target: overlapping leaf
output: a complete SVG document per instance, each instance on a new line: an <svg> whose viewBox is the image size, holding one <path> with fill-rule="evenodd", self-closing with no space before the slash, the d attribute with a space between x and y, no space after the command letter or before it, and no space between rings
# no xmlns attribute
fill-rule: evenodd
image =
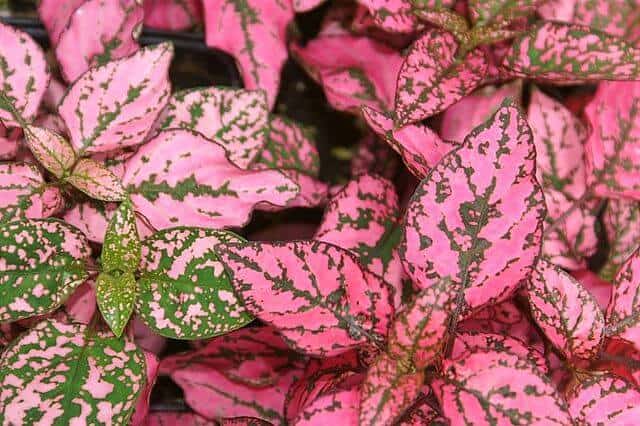
<svg viewBox="0 0 640 426"><path fill-rule="evenodd" d="M145 382L145 357L132 342L114 337L106 333L90 334L84 324L67 324L53 320L47 320L40 323L18 339L0 357L0 422L4 424L72 424L127 423L135 406L138 396Z"/></svg>
<svg viewBox="0 0 640 426"><path fill-rule="evenodd" d="M89 201L71 204L64 213L63 218L66 222L76 227L82 231L90 241L102 243L104 238L108 223L113 213L117 207L117 203L105 203L94 200L87 200Z"/></svg>
<svg viewBox="0 0 640 426"><path fill-rule="evenodd" d="M534 13L539 3L545 2L540 0L471 0L469 3L469 14L474 24L480 26L486 26L490 24L504 24L521 17L527 16Z"/></svg>
<svg viewBox="0 0 640 426"><path fill-rule="evenodd" d="M410 33L414 32L420 28L420 24L412 10L412 2L409 0L359 0L360 3L366 6L372 16L373 21L379 26L385 30L393 32L406 33ZM434 3L433 7L441 1L432 1L429 3ZM451 1L445 0L443 3L451 4Z"/></svg>
<svg viewBox="0 0 640 426"><path fill-rule="evenodd" d="M159 365L159 359L152 353L144 351L144 355L146 367L145 375L146 379L144 387L140 393L134 412L131 418L131 426L138 426L147 425L146 420L149 413L150 397L157 378Z"/></svg>
<svg viewBox="0 0 640 426"><path fill-rule="evenodd" d="M55 176L60 178L66 173L70 172L76 160L75 152L71 146L63 136L46 128L30 125L24 129L25 141L31 152L44 167Z"/></svg>
<svg viewBox="0 0 640 426"><path fill-rule="evenodd" d="M202 5L200 1L196 0L144 0L144 23L147 27L173 31L185 30L193 27L202 22Z"/></svg>
<svg viewBox="0 0 640 426"><path fill-rule="evenodd" d="M616 340L621 340L632 345L637 349L640 348L640 307L637 302L640 292L640 251L635 251L623 265L615 278L612 296L606 313L607 327L606 332L607 336Z"/></svg>
<svg viewBox="0 0 640 426"><path fill-rule="evenodd" d="M89 196L98 200L113 202L125 200L126 192L122 185L121 181L106 167L102 164L92 159L84 158L78 161L74 167L71 175L64 180L69 183Z"/></svg>
<svg viewBox="0 0 640 426"><path fill-rule="evenodd" d="M636 423L640 414L640 392L636 386L616 376L607 374L595 374L571 388L567 398L570 413L575 424L584 425L609 424L621 425L626 424L631 425Z"/></svg>
<svg viewBox="0 0 640 426"><path fill-rule="evenodd" d="M347 389L340 389L323 394L309 404L292 423L298 426L331 425L345 424L353 425L358 424L358 419L360 404L360 393L358 387L354 387Z"/></svg>
<svg viewBox="0 0 640 426"><path fill-rule="evenodd" d="M441 416L434 407L436 405L430 401L428 396L424 394L425 388L423 387L422 392L417 398L415 403L408 409L405 412L396 425L401 426L421 426L425 425L436 426L444 426L448 425L447 420ZM425 392L429 392L428 387Z"/></svg>
<svg viewBox="0 0 640 426"><path fill-rule="evenodd" d="M603 222L606 232L609 248L607 263L601 273L604 278L611 281L621 266L640 245L640 227L636 226L640 221L640 202L633 200L617 199L609 199L603 215Z"/></svg>
<svg viewBox="0 0 640 426"><path fill-rule="evenodd" d="M173 425L196 426L218 426L219 423L215 421L206 419L206 418L192 412L178 411L175 412L171 411L159 411L150 413L146 420L146 426L164 426Z"/></svg>
<svg viewBox="0 0 640 426"><path fill-rule="evenodd" d="M68 0L61 3L59 0L43 0L39 2L38 9L39 17L49 35L49 39L52 45L56 45L62 33L66 27L72 14L85 0Z"/></svg>
<svg viewBox="0 0 640 426"><path fill-rule="evenodd" d="M599 275L587 269L577 271L573 271L572 276L591 294L598 304L598 305L602 310L606 310L608 306L613 288L611 282L603 280Z"/></svg>

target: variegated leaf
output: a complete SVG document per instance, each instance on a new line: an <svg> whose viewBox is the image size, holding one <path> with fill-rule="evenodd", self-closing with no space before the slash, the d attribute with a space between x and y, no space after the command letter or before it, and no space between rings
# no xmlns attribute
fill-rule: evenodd
<svg viewBox="0 0 640 426"><path fill-rule="evenodd" d="M123 181L129 192L136 210L143 214L155 228L163 229L178 225L218 228L242 226L248 222L251 213L256 204L267 203L284 207L299 194L299 187L282 173L274 170L252 171L240 169L229 160L223 147L198 133L181 129L171 129L162 132L139 149L137 153L127 161Z"/></svg>
<svg viewBox="0 0 640 426"><path fill-rule="evenodd" d="M172 228L155 234L143 241L139 283L140 292L136 304L136 310L142 319L152 330L166 337L185 339L200 339L221 335L248 324L253 319L245 310L241 302L236 295L222 264L218 259L217 247L220 243L241 242L240 238L229 232L194 228Z"/></svg>
<svg viewBox="0 0 640 426"><path fill-rule="evenodd" d="M145 362L146 366L146 379L144 387L140 393L135 409L130 422L131 426L146 426L148 422L146 422L149 412L150 399L151 393L155 385L158 374L159 364L159 360L152 352L144 351Z"/></svg>
<svg viewBox="0 0 640 426"><path fill-rule="evenodd" d="M61 2L58 0L40 0L38 7L38 11L40 20L46 29L49 35L49 39L52 45L55 46L59 40L60 36L66 27L72 14L85 0L68 0Z"/></svg>
<svg viewBox="0 0 640 426"><path fill-rule="evenodd" d="M455 2L451 0L359 0L359 2L368 8L376 25L387 31L398 33L412 33L421 28L420 24L413 13L412 6L431 9L446 8L452 6Z"/></svg>
<svg viewBox="0 0 640 426"><path fill-rule="evenodd" d="M124 200L127 194L121 182L107 167L96 161L88 158L83 158L78 161L74 167L72 173L64 180L91 197L98 200L114 202Z"/></svg>
<svg viewBox="0 0 640 426"><path fill-rule="evenodd" d="M341 424L348 425L354 425L358 424L358 417L360 405L360 391L356 386L348 389L340 389L322 394L308 405L299 415L292 424L296 426L335 425Z"/></svg>
<svg viewBox="0 0 640 426"><path fill-rule="evenodd" d="M609 199L602 219L606 233L609 246L607 263L600 272L600 275L608 281L612 281L621 266L640 245L640 229L637 225L640 221L640 202L635 200L615 199Z"/></svg>
<svg viewBox="0 0 640 426"><path fill-rule="evenodd" d="M181 128L196 131L208 138L222 144L229 154L229 160L245 170L254 160L265 145L269 125L268 118L269 109L264 91L258 90L253 91L220 87L209 87L178 92L173 95L160 119L160 129Z"/></svg>
<svg viewBox="0 0 640 426"><path fill-rule="evenodd" d="M584 270L572 271L571 275L587 290L596 301L598 305L603 311L607 309L611 296L613 286L610 281L605 281L597 274L585 268Z"/></svg>
<svg viewBox="0 0 640 426"><path fill-rule="evenodd" d="M30 125L24 128L25 141L31 152L42 165L57 178L61 178L65 174L70 172L76 161L76 156L72 147L64 137L57 133L46 128Z"/></svg>
<svg viewBox="0 0 640 426"><path fill-rule="evenodd" d="M155 28L163 30L175 31L186 30L192 28L202 22L203 7L200 0L144 0L144 24L146 27Z"/></svg>
<svg viewBox="0 0 640 426"><path fill-rule="evenodd" d="M0 294L2 302L0 309L0 322L13 321L46 313L58 308L88 276L84 266L91 254L91 250L85 237L76 229L54 218L46 220L27 220L11 222L0 225Z"/></svg>
<svg viewBox="0 0 640 426"><path fill-rule="evenodd" d="M486 73L488 64L484 52L480 49L475 49L459 58L459 44L451 33L436 29L432 29L415 41L409 49L399 73L395 101L395 123L398 128L424 119L442 111L473 91L482 81Z"/></svg>
<svg viewBox="0 0 640 426"><path fill-rule="evenodd" d="M82 231L90 241L101 243L103 242L106 231L109 221L117 207L117 203L106 203L91 199L86 201L72 204L66 209L62 218L68 223L76 227Z"/></svg>
<svg viewBox="0 0 640 426"><path fill-rule="evenodd" d="M434 406L437 405L430 400L430 396L425 395L425 389L423 386L422 393L417 398L415 403L407 409L397 423L397 426L422 426L426 425L433 426L448 426L448 421L440 415ZM426 392L429 393L429 388L426 388Z"/></svg>
<svg viewBox="0 0 640 426"><path fill-rule="evenodd" d="M543 3L546 0L469 0L469 12L471 19L476 26L486 26L490 24L505 24L518 18L525 17L534 13L539 3Z"/></svg>
<svg viewBox="0 0 640 426"><path fill-rule="evenodd" d="M166 43L141 49L132 56L112 61L91 69L71 85L61 103L58 111L68 128L72 144L79 155L111 151L129 146L141 144L160 112L168 101L170 92L170 84L168 80L168 69L173 53L173 45Z"/></svg>
<svg viewBox="0 0 640 426"><path fill-rule="evenodd" d="M617 376L604 373L596 374L577 384L568 392L567 399L569 410L575 425L635 425L640 415L640 390L634 385Z"/></svg>
<svg viewBox="0 0 640 426"><path fill-rule="evenodd" d="M532 266L539 254L545 208L542 192L534 176L535 152L531 132L521 111L516 107L507 104L500 108L490 120L470 133L460 147L448 154L419 185L408 205L405 230L400 253L406 271L420 288L427 288L442 278L450 278L459 291L455 309L466 311L508 298L531 274Z"/></svg>
<svg viewBox="0 0 640 426"><path fill-rule="evenodd" d="M98 305L103 318L117 337L121 336L128 322L133 310L138 294L138 287L135 277L132 272L111 273L107 272L103 272L98 277L96 282L97 286L96 297Z"/></svg>
<svg viewBox="0 0 640 426"><path fill-rule="evenodd" d="M145 356L132 342L114 337L108 333L89 333L88 326L80 324L67 324L54 320L47 320L40 323L18 339L0 357L0 424L94 424L126 424L134 408L139 394L145 382Z"/></svg>
<svg viewBox="0 0 640 426"><path fill-rule="evenodd" d="M335 355L364 344L380 344L386 334L390 319L393 314L393 290L378 276L362 268L351 253L333 245L318 241L300 241L285 243L255 243L227 244L220 248L220 257L232 279L233 286L244 302L248 311L265 322L277 327L289 344L306 353L325 356Z"/></svg>
<svg viewBox="0 0 640 426"><path fill-rule="evenodd" d="M637 301L640 296L640 250L636 250L623 265L615 278L613 291L606 315L607 326L606 333L609 338L616 340L621 340L632 345L638 350L640 347L640 306Z"/></svg>
<svg viewBox="0 0 640 426"><path fill-rule="evenodd" d="M102 270L108 272L129 272L134 273L137 269L139 265L141 256L141 246L136 225L136 216L130 201L126 198L120 205L111 218L108 225L105 236L101 254L101 258Z"/></svg>

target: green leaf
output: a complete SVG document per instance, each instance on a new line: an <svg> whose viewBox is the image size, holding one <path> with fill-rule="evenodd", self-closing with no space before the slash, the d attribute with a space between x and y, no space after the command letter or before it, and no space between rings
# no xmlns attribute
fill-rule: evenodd
<svg viewBox="0 0 640 426"><path fill-rule="evenodd" d="M56 219L44 220L20 220L0 225L0 322L8 322L43 314L50 312L58 308L87 277L85 265L91 254L89 243L83 234L76 228Z"/></svg>
<svg viewBox="0 0 640 426"><path fill-rule="evenodd" d="M119 337L122 333L132 314L138 291L137 284L133 273L126 272L118 276L105 273L101 273L97 279L97 289L96 296L99 307L103 317L115 335Z"/></svg>
<svg viewBox="0 0 640 426"><path fill-rule="evenodd" d="M85 424L107 424L127 425L145 381L146 368L144 354L131 342L104 332L93 334L84 324L68 324L55 320L45 320L23 335L7 348L0 359L0 424L25 425L41 424L54 425Z"/></svg>
<svg viewBox="0 0 640 426"><path fill-rule="evenodd" d="M201 339L221 335L242 327L252 321L252 317L246 312L242 303L235 293L222 263L217 259L216 248L219 243L242 242L241 238L230 232L198 228L180 227L160 231L143 242L139 284L140 292L135 308L142 320L152 329L165 337L184 339Z"/></svg>
<svg viewBox="0 0 640 426"><path fill-rule="evenodd" d="M141 254L141 245L136 224L136 218L134 210L130 200L126 198L114 213L108 225L104 240L101 257L103 271L112 273L117 271L124 272L135 272L139 266Z"/></svg>

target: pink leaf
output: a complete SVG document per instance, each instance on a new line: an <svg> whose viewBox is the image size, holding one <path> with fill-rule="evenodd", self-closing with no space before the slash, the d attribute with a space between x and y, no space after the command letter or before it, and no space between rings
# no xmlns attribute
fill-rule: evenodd
<svg viewBox="0 0 640 426"><path fill-rule="evenodd" d="M147 419L146 426L163 426L170 425L193 426L217 426L220 424L215 421L206 419L206 418L194 413L186 412L159 411L150 413Z"/></svg>
<svg viewBox="0 0 640 426"><path fill-rule="evenodd" d="M571 361L590 360L598 356L604 337L604 316L596 301L588 291L575 279L549 262L541 259L538 264L527 287L527 292L532 314L537 323L553 345L557 347Z"/></svg>
<svg viewBox="0 0 640 426"><path fill-rule="evenodd" d="M0 121L0 160L11 160L15 159L19 148L18 141L22 133L20 128L14 128L10 130L3 126Z"/></svg>
<svg viewBox="0 0 640 426"><path fill-rule="evenodd" d="M96 200L89 200L84 202L74 203L64 212L63 219L67 222L79 228L87 237L91 241L102 243L108 223L117 207L117 204L100 202Z"/></svg>
<svg viewBox="0 0 640 426"><path fill-rule="evenodd" d="M89 324L96 310L96 296L95 283L91 278L79 286L67 300L64 307L65 311L73 321L85 324Z"/></svg>
<svg viewBox="0 0 640 426"><path fill-rule="evenodd" d="M66 181L89 196L95 199L112 202L125 200L126 192L122 185L122 182L105 166L91 159L83 158L77 162L70 176L66 178Z"/></svg>
<svg viewBox="0 0 640 426"><path fill-rule="evenodd" d="M373 134L369 134L358 142L356 149L350 162L350 167L352 176L364 174L378 174L388 179L393 178L396 174L398 167L397 157L389 145L381 140Z"/></svg>
<svg viewBox="0 0 640 426"><path fill-rule="evenodd" d="M204 0L204 11L207 45L224 51L235 57L246 89L262 89L266 92L269 107L273 108L279 88L281 69L287 58L286 29L294 15L291 3L274 0L246 0L241 3L229 0Z"/></svg>
<svg viewBox="0 0 640 426"><path fill-rule="evenodd" d="M425 388L423 387L422 392L418 397L415 403L410 408L406 410L401 419L398 420L397 425L400 426L422 426L426 425L433 426L444 426L448 424L447 420L440 416L439 412L434 409L435 403L429 401L428 396L424 394ZM426 392L430 392L428 388L426 388Z"/></svg>
<svg viewBox="0 0 640 426"><path fill-rule="evenodd" d="M597 274L587 269L576 271L572 271L572 276L578 280L587 291L591 294L598 304L598 305L602 310L606 310L609 304L613 287L611 283L602 279Z"/></svg>
<svg viewBox="0 0 640 426"><path fill-rule="evenodd" d="M200 0L144 0L144 25L151 28L155 28L163 30L176 31L189 29L202 22L202 5Z"/></svg>
<svg viewBox="0 0 640 426"><path fill-rule="evenodd" d="M0 23L0 62L2 70L0 74L0 94L7 98L20 115L26 120L30 120L34 118L49 82L50 76L47 69L47 65L43 51L29 35L10 26ZM8 127L21 125L4 103L0 101L0 124Z"/></svg>
<svg viewBox="0 0 640 426"><path fill-rule="evenodd" d="M606 332L607 336L615 340L621 340L633 345L636 349L640 348L640 307L637 302L640 292L640 249L632 254L630 258L623 264L614 281L613 292L606 314L607 327Z"/></svg>
<svg viewBox="0 0 640 426"><path fill-rule="evenodd" d="M636 424L640 415L640 392L636 386L614 375L596 373L592 376L579 383L568 392L567 399L570 413L575 424L584 425L607 425L631 425Z"/></svg>
<svg viewBox="0 0 640 426"><path fill-rule="evenodd" d="M137 209L158 229L173 227L178 223L185 226L199 226L217 228L241 226L248 222L253 207L260 203L269 203L283 207L298 194L299 187L279 171L248 171L240 169L229 160L223 147L192 131L173 129L162 132L139 149L137 153L127 161L123 182L131 194L131 198Z"/></svg>
<svg viewBox="0 0 640 426"><path fill-rule="evenodd" d="M609 245L609 250L607 262L600 274L611 282L620 267L640 245L640 229L637 225L640 221L640 202L633 200L617 199L609 199L603 215L603 222Z"/></svg>
<svg viewBox="0 0 640 426"><path fill-rule="evenodd" d="M638 119L640 110L640 82L601 82L595 96L586 108L585 113L591 124L593 130L587 140L586 149L587 170L588 182L594 193L602 197L619 198L631 198L640 201L640 166L638 160L638 150L640 146L640 123Z"/></svg>
<svg viewBox="0 0 640 426"><path fill-rule="evenodd" d="M228 151L230 160L243 169L247 169L264 147L269 126L268 117L269 109L263 91L252 91L219 87L204 88L178 92L173 95L161 117L161 129L180 128L196 131L208 138L220 143Z"/></svg>
<svg viewBox="0 0 640 426"><path fill-rule="evenodd" d="M61 208L64 201L60 189L53 187L47 187L40 172L34 165L23 163L0 164L0 223L23 218L43 218L53 215Z"/></svg>
<svg viewBox="0 0 640 426"><path fill-rule="evenodd" d="M225 418L220 420L220 426L272 426L272 423L253 417L248 417L241 417Z"/></svg>
<svg viewBox="0 0 640 426"><path fill-rule="evenodd" d="M401 244L400 253L406 271L420 288L427 288L441 278L449 277L459 292L456 308L465 311L508 298L518 286L527 280L532 270L532 265L539 254L542 234L542 222L545 212L542 192L533 174L535 154L531 133L521 111L513 106L505 105L486 123L469 134L461 146L446 156L419 185L407 208L405 235Z"/></svg>
<svg viewBox="0 0 640 426"><path fill-rule="evenodd" d="M375 23L385 30L393 32L408 33L414 32L420 28L420 23L413 13L411 0L359 0L360 3L367 7ZM441 3L438 1L432 1L432 3ZM452 3L451 1L445 0L446 3Z"/></svg>
<svg viewBox="0 0 640 426"><path fill-rule="evenodd" d="M386 334L393 308L392 301L393 291L381 278L362 268L352 254L341 248L320 241L300 241L287 243L248 243L219 246L220 257L232 279L235 290L243 300L248 311L265 322L277 327L289 344L306 353L325 356L335 355L366 343L380 344Z"/></svg>
<svg viewBox="0 0 640 426"><path fill-rule="evenodd" d="M29 125L24 130L26 144L37 159L45 168L57 177L61 178L65 172L69 172L75 163L76 159L74 150L64 137L56 133L45 128Z"/></svg>
<svg viewBox="0 0 640 426"><path fill-rule="evenodd" d="M169 99L170 87L168 79L168 67L173 54L173 46L166 43L141 49L130 57L119 59L91 69L71 85L59 107L59 113L68 127L72 144L78 154L106 152L128 146L141 144L161 110Z"/></svg>
<svg viewBox="0 0 640 426"><path fill-rule="evenodd" d="M436 29L429 31L416 41L410 47L399 73L395 102L396 116L395 120L397 128L419 121L442 111L473 91L483 79L488 65L484 52L479 49L475 49L468 53L462 58L457 58L459 45L452 34Z"/></svg>
<svg viewBox="0 0 640 426"><path fill-rule="evenodd" d="M292 424L296 426L337 425L354 425L358 424L358 418L360 402L360 393L358 387L348 389L341 389L331 392L322 395L310 403L300 414Z"/></svg>
<svg viewBox="0 0 640 426"><path fill-rule="evenodd" d="M39 4L38 11L40 19L48 32L50 41L53 46L56 46L61 35L68 24L70 18L75 10L87 0L69 0L62 2L58 0L42 0Z"/></svg>
<svg viewBox="0 0 640 426"><path fill-rule="evenodd" d="M149 410L150 398L152 390L155 384L158 373L159 361L157 357L152 353L148 352L144 352L146 368L146 379L145 384L141 392L134 412L131 419L131 426L145 426Z"/></svg>
<svg viewBox="0 0 640 426"><path fill-rule="evenodd" d="M371 129L382 138L400 155L410 172L419 179L424 178L435 164L440 161L442 157L453 149L456 145L440 139L437 134L428 127L423 125L409 125L396 129L390 115L375 110L364 105L362 109L363 117Z"/></svg>

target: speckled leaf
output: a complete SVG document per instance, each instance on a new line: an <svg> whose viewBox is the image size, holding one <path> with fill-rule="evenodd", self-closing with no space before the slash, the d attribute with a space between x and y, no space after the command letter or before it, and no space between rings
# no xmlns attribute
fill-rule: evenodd
<svg viewBox="0 0 640 426"><path fill-rule="evenodd" d="M452 6L455 2L451 0L359 0L360 3L367 7L372 16L374 23L387 31L399 33L412 33L420 29L421 25L413 13L412 6L417 6L423 8L435 9Z"/></svg>
<svg viewBox="0 0 640 426"><path fill-rule="evenodd" d="M266 93L270 109L274 106L279 87L281 69L287 58L287 27L295 15L290 1L282 2L275 0L204 0L204 9L206 44L211 47L220 49L234 56L246 89L263 89Z"/></svg>
<svg viewBox="0 0 640 426"><path fill-rule="evenodd" d="M164 30L175 31L186 30L192 28L202 22L202 4L200 0L144 0L144 26Z"/></svg>
<svg viewBox="0 0 640 426"><path fill-rule="evenodd" d="M0 164L0 222L5 222L16 219L27 218L41 218L50 216L60 209L63 202L62 195L59 189L54 187L47 187L41 174L35 165L23 163Z"/></svg>
<svg viewBox="0 0 640 426"><path fill-rule="evenodd" d="M390 319L393 314L392 289L379 277L361 267L350 252L333 245L317 241L300 241L285 243L251 243L224 245L220 251L220 257L232 279L234 288L243 300L248 311L260 319L276 327L293 347L307 353L325 356L335 355L365 343L380 344L386 334Z"/></svg>
<svg viewBox="0 0 640 426"><path fill-rule="evenodd" d="M588 182L595 194L603 197L640 199L640 164L638 153L640 146L640 82L602 82L599 86L595 96L585 109L585 113L593 129L587 140L586 147L586 165Z"/></svg>
<svg viewBox="0 0 640 426"><path fill-rule="evenodd" d="M606 280L612 281L621 266L640 245L640 227L636 225L640 222L640 202L635 200L615 199L609 199L602 219L606 232L609 247L607 263L603 268L600 273Z"/></svg>
<svg viewBox="0 0 640 426"><path fill-rule="evenodd" d="M136 216L130 201L125 199L120 205L111 218L108 225L105 236L101 254L101 260L102 270L108 272L129 272L134 273L139 266L141 255L141 246L136 225Z"/></svg>
<svg viewBox="0 0 640 426"><path fill-rule="evenodd" d="M469 14L473 23L478 26L486 26L490 24L505 24L518 18L527 16L534 13L538 4L544 2L544 0L469 0Z"/></svg>
<svg viewBox="0 0 640 426"><path fill-rule="evenodd" d="M589 27L555 22L544 22L537 25L520 37L515 39L511 47L505 56L501 66L512 75L544 80L567 82L579 82L587 80L632 80L640 76L640 51L620 38L595 30Z"/></svg>
<svg viewBox="0 0 640 426"><path fill-rule="evenodd" d="M0 322L13 321L50 312L60 306L87 277L85 262L89 259L91 251L87 240L78 230L56 219L26 220L7 223L0 226L0 299L3 303L0 307Z"/></svg>
<svg viewBox="0 0 640 426"><path fill-rule="evenodd" d="M355 386L349 389L339 389L323 394L310 403L291 424L298 426L337 425L341 424L346 425L354 425L358 424L358 417L360 405L360 390Z"/></svg>
<svg viewBox="0 0 640 426"><path fill-rule="evenodd" d="M470 133L460 147L446 156L418 186L407 208L405 233L400 252L406 272L420 288L427 288L442 278L449 277L458 290L456 309L468 310L506 299L530 276L532 266L539 254L543 220L545 213L543 195L534 175L535 152L531 133L521 110L507 103L486 123Z"/></svg>
<svg viewBox="0 0 640 426"><path fill-rule="evenodd" d="M132 342L114 337L108 333L90 333L87 326L80 324L67 324L54 320L48 320L40 323L21 337L3 353L0 359L0 386L3 390L0 397L0 423L7 424L103 424L110 422L117 424L126 424L134 408L139 393L145 382L145 356Z"/></svg>
<svg viewBox="0 0 640 426"><path fill-rule="evenodd" d="M636 250L631 256L623 265L617 275L614 282L613 293L606 313L607 325L606 335L609 337L616 340L621 340L633 345L636 349L640 348L640 306L637 301L640 296L640 250Z"/></svg>
<svg viewBox="0 0 640 426"><path fill-rule="evenodd" d="M30 125L24 128L25 141L30 150L39 162L43 166L56 177L61 178L65 173L69 172L75 163L76 159L75 152L67 140L59 134L46 128Z"/></svg>
<svg viewBox="0 0 640 426"><path fill-rule="evenodd" d="M562 222L546 235L543 244L542 254L553 263L568 269L574 270L586 267L586 259L595 253L598 242L595 232L596 212L594 206L584 203L576 208L572 207L587 191L584 158L584 144L587 134L582 122L560 103L545 95L539 89L534 89L531 94L528 112L528 119L534 138L536 149L536 176L542 187L548 212L545 221L547 226L551 226L559 217L563 217ZM566 212L573 208L573 212L566 216Z"/></svg>
<svg viewBox="0 0 640 426"><path fill-rule="evenodd" d="M132 56L112 61L100 66L93 68L73 83L61 102L58 112L63 119L68 128L72 144L79 154L105 152L142 143L158 115L168 101L170 92L170 84L168 80L168 69L173 53L173 45L166 43L142 48Z"/></svg>
<svg viewBox="0 0 640 426"><path fill-rule="evenodd" d="M570 360L590 360L598 356L604 337L604 316L596 301L586 289L576 280L568 274L549 262L541 259L537 264L536 270L527 285L527 294L532 314L537 323L550 341L556 347Z"/></svg>
<svg viewBox="0 0 640 426"><path fill-rule="evenodd" d="M84 158L78 161L73 169L72 173L64 180L91 197L98 200L115 202L124 200L126 196L126 192L120 180L104 165L92 159Z"/></svg>
<svg viewBox="0 0 640 426"><path fill-rule="evenodd" d="M615 375L597 373L572 387L567 395L569 410L575 425L631 425L636 424L640 415L640 392L636 386Z"/></svg>
<svg viewBox="0 0 640 426"><path fill-rule="evenodd" d="M161 129L180 128L196 131L209 138L223 145L228 152L230 160L245 170L253 161L265 145L267 131L269 126L268 119L269 109L264 92L259 90L253 91L220 87L208 87L200 89L194 89L178 92L173 95L161 117Z"/></svg>
<svg viewBox="0 0 640 426"><path fill-rule="evenodd" d="M0 23L0 92L13 106L17 112L26 120L34 118L48 84L50 77L43 51L33 40L29 35L10 26ZM0 102L0 122L7 126L18 126L20 120L15 117L4 102Z"/></svg>
<svg viewBox="0 0 640 426"><path fill-rule="evenodd" d="M281 172L273 170L255 171L242 170L231 162L222 146L192 131L180 129L170 129L161 133L142 147L126 164L126 171L123 181L130 193L134 206L159 230L177 225L210 227L217 228L243 226L248 220L254 206L261 203L284 206L298 195L299 187Z"/></svg>
<svg viewBox="0 0 640 426"><path fill-rule="evenodd" d="M400 426L423 426L427 425L432 426L448 426L447 420L441 416L435 408L436 404L432 402L427 394L429 393L429 388L422 387L422 393L417 398L415 403L405 411L405 412L395 425Z"/></svg>
<svg viewBox="0 0 640 426"><path fill-rule="evenodd" d="M396 124L399 127L425 119L444 110L470 93L481 83L487 70L488 65L484 52L477 48L466 54L462 58L458 58L458 43L452 34L433 28L412 44L405 58L399 73L395 100Z"/></svg>
<svg viewBox="0 0 640 426"><path fill-rule="evenodd" d="M416 124L410 124L399 128L395 127L391 115L380 112L363 105L362 109L363 117L370 128L386 141L400 156L411 173L419 179L424 178L430 170L442 157L453 149L457 145L441 140L436 133L427 126Z"/></svg>
<svg viewBox="0 0 640 426"><path fill-rule="evenodd" d="M477 351L458 361L444 360L442 377L433 381L432 386L444 413L452 426L464 425L521 424L568 425L572 424L566 405L547 378L538 371L531 362L508 352L484 351Z"/></svg>
<svg viewBox="0 0 640 426"><path fill-rule="evenodd" d="M55 50L61 73L65 80L70 82L75 80L94 65L103 65L110 61L128 56L136 52L139 48L137 39L141 29L143 17L143 8L140 0L85 0L73 13L70 17L67 25L60 35Z"/></svg>
<svg viewBox="0 0 640 426"><path fill-rule="evenodd" d="M185 339L201 339L220 335L241 327L252 321L235 294L223 265L218 259L217 246L222 242L240 242L240 238L229 232L194 228L174 228L154 234L143 242L139 281L140 293L136 305L136 310L142 319L151 329L166 337Z"/></svg>
<svg viewBox="0 0 640 426"><path fill-rule="evenodd" d="M131 316L138 293L138 287L134 276L132 272L124 272L120 274L114 274L103 272L98 277L96 282L97 286L96 299L103 318L117 337L121 336Z"/></svg>

